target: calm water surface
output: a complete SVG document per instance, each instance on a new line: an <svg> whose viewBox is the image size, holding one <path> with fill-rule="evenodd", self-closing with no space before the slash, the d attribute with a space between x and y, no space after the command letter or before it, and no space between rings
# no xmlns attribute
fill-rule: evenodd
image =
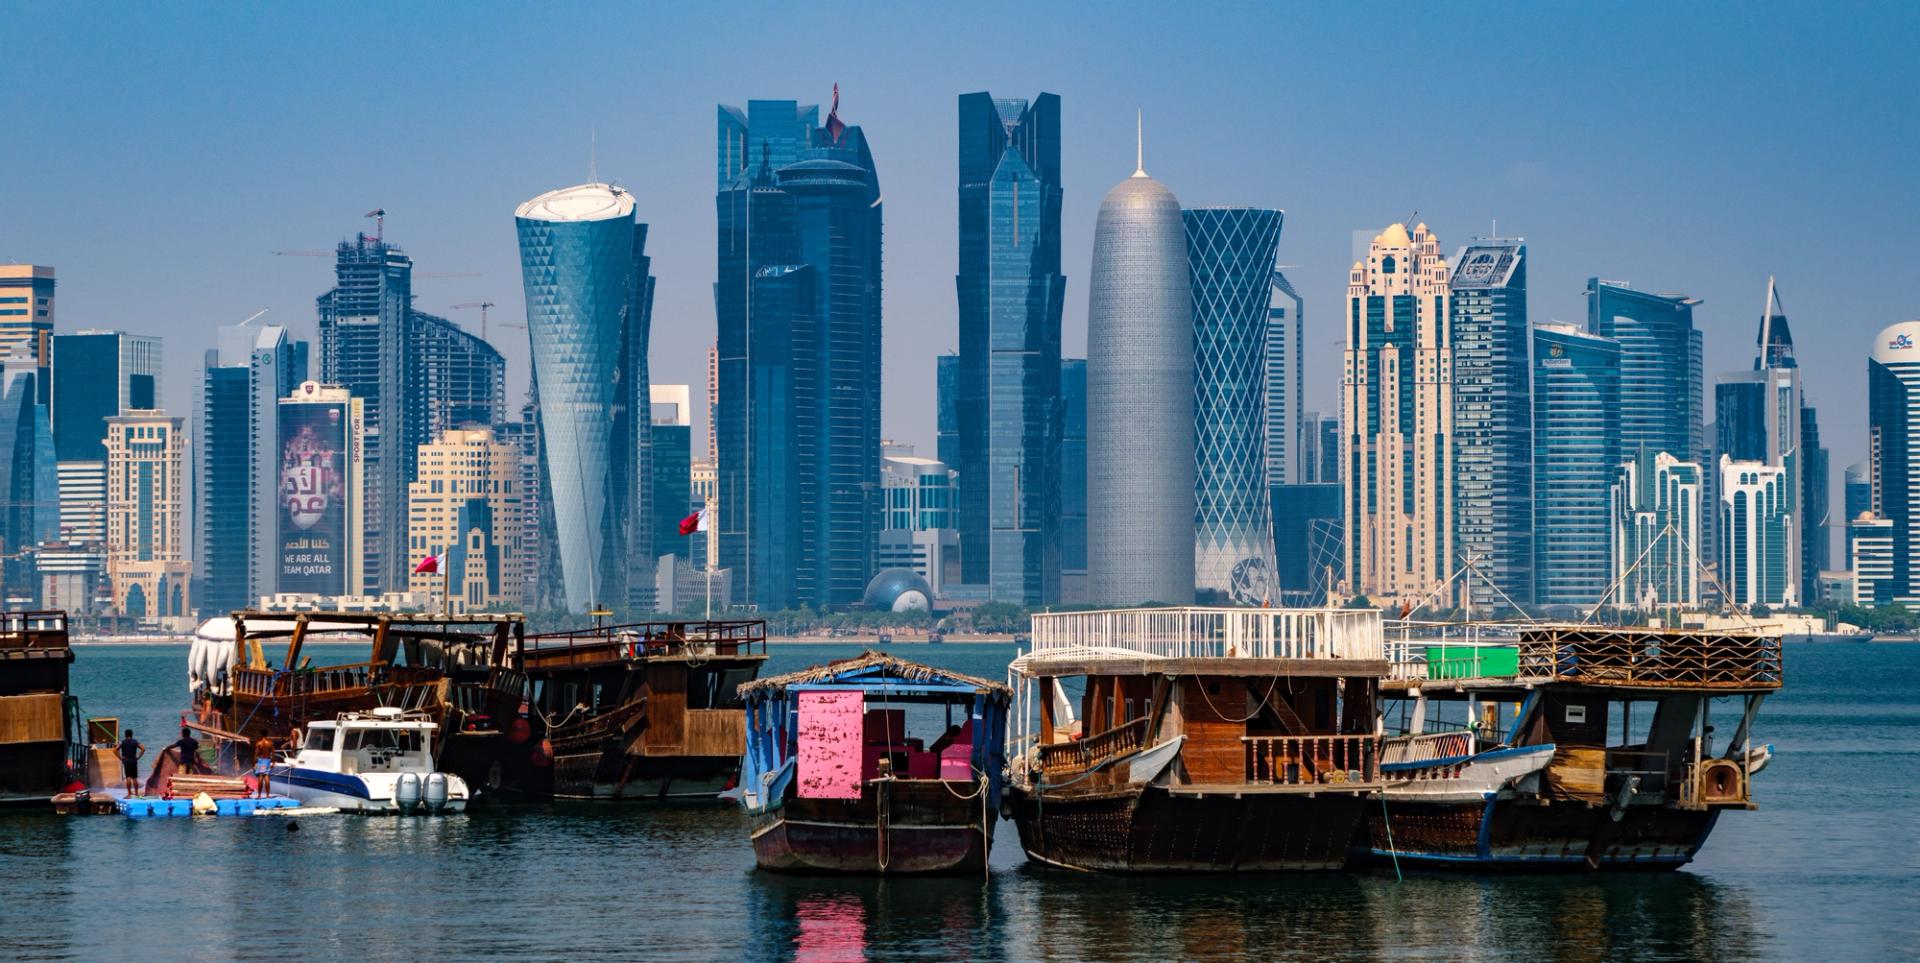
<svg viewBox="0 0 1920 963"><path fill-rule="evenodd" d="M1920 946L1920 849L1913 820L1920 797L1920 644L1788 646L1788 687L1764 706L1756 738L1775 744L1777 759L1755 782L1760 812L1726 814L1698 861L1681 873L1595 877L1356 876L1115 879L1028 868L1010 823L999 824L989 880L824 880L757 874L740 815L726 808L552 805L429 819L304 818L295 834L277 819L149 820L0 815L0 959L929 959L1810 959L1912 959ZM151 748L166 745L184 701L185 646L83 647L74 668L74 690L89 715L119 715ZM1001 678L1012 646L894 646L900 656ZM771 673L850 655L850 647L773 646Z"/></svg>

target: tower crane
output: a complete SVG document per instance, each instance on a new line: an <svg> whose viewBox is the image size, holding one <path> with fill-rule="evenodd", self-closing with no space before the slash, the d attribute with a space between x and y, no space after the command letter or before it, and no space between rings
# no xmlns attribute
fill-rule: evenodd
<svg viewBox="0 0 1920 963"><path fill-rule="evenodd" d="M487 341L487 310L494 306L494 302L486 301L479 301L475 302L468 302L452 305L451 310L479 308L480 313L480 336L483 341Z"/></svg>
<svg viewBox="0 0 1920 963"><path fill-rule="evenodd" d="M377 207L363 215L363 217L373 217L376 221L376 242L383 242L383 228L384 216L386 212L383 207Z"/></svg>

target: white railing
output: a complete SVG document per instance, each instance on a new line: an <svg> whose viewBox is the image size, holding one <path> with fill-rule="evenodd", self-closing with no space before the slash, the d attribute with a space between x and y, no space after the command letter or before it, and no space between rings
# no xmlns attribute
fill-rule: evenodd
<svg viewBox="0 0 1920 963"><path fill-rule="evenodd" d="M1090 650L1121 651L1166 658L1385 659L1382 624L1378 610L1177 607L1035 614L1032 618L1032 657L1064 656Z"/></svg>

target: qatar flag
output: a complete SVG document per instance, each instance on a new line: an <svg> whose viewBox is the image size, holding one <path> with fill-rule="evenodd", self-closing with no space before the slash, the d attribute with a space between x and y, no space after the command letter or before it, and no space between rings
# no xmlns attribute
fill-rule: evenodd
<svg viewBox="0 0 1920 963"><path fill-rule="evenodd" d="M428 555L419 562L413 572L416 574L437 574L440 561L440 556L436 555Z"/></svg>
<svg viewBox="0 0 1920 963"><path fill-rule="evenodd" d="M679 525L680 535L689 536L697 532L707 532L709 527L709 509L703 508L682 519Z"/></svg>

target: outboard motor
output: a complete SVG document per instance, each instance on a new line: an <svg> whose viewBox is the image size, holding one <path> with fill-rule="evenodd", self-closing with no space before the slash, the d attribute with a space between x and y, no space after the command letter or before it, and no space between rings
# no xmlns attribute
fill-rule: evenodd
<svg viewBox="0 0 1920 963"><path fill-rule="evenodd" d="M395 802L401 813L413 813L422 799L422 786L419 774L412 772L403 772L398 778L395 785Z"/></svg>
<svg viewBox="0 0 1920 963"><path fill-rule="evenodd" d="M449 785L446 774L436 771L424 777L423 796L427 811L438 812L444 809L448 801Z"/></svg>

